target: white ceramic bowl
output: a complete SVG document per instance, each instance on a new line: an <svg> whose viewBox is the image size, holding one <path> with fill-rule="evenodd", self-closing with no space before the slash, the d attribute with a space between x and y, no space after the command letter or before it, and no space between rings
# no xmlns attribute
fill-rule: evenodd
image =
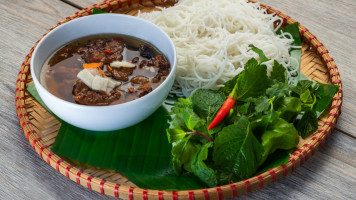
<svg viewBox="0 0 356 200"><path fill-rule="evenodd" d="M32 55L31 62L31 73L36 88L41 98L51 111L63 120L75 126L89 130L104 131L120 129L131 126L143 120L153 113L162 103L167 96L174 82L176 69L176 53L174 45L168 35L155 25L142 19L126 15L114 14L99 14L79 18L68 22L54 29L41 40L36 47ZM51 54L64 45L76 39L91 35L96 35L98 34L121 34L133 36L144 40L150 43L159 49L167 58L171 65L171 72L163 83L150 93L138 99L122 104L106 106L88 106L72 103L61 99L53 95L44 88L39 82L40 72L43 65L46 60Z"/></svg>

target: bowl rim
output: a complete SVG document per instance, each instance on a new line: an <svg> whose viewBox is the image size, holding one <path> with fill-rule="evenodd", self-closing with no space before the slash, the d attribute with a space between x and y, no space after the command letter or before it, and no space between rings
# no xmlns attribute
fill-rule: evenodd
<svg viewBox="0 0 356 200"><path fill-rule="evenodd" d="M176 70L177 66L177 54L175 46L169 35L156 25L148 21L138 17L123 14L113 13L105 13L103 14L91 15L85 16L71 20L57 27L46 34L39 42L36 46L32 54L33 55L30 62L30 69L33 81L37 90L40 89L48 95L56 99L63 104L67 106L90 110L106 110L110 109L130 106L131 104L133 105L144 102L146 98L150 97L154 95L166 87L168 83L168 79L175 79ZM106 18L108 17L116 17L122 19L129 19L143 22L148 24L161 32L166 38L169 43L169 45L172 49L173 55L173 62L174 63L170 62L170 67L171 69L169 74L163 82L157 87L145 96L135 99L131 101L118 104L108 105L103 106L93 105L84 105L71 102L65 100L58 97L54 95L50 92L41 84L39 79L34 72L35 68L33 64L37 53L46 39L52 35L57 31L65 28L69 25L75 23L79 23L84 20L89 20L92 18ZM84 37L77 37L70 41L74 41ZM93 34L87 36L97 35L99 34ZM61 44L61 47L66 44L67 43ZM41 69L44 68L42 64ZM143 40L143 39L136 37L139 39ZM157 48L154 44L153 46ZM54 52L58 50L57 48Z"/></svg>

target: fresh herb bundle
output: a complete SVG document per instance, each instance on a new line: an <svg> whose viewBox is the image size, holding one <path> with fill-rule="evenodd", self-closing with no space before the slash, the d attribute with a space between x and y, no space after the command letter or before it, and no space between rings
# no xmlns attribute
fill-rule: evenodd
<svg viewBox="0 0 356 200"><path fill-rule="evenodd" d="M225 83L223 87L218 91L206 89L199 89L187 99L181 98L176 102L170 113L172 115L171 126L167 131L169 141L172 145L172 160L174 171L178 174L190 172L211 187L239 181L250 177L258 171L263 171L277 165L288 162L289 154L299 142L300 135L303 139L318 128L318 118L329 105L338 88L334 85L315 82L311 80L292 80L293 84L289 85L285 68L275 60L271 74L267 77L267 67L262 63L269 60L261 50L251 45L251 50L255 51L260 57L259 61L253 58L246 63L243 71L231 80ZM231 92L235 94L236 103L225 118L217 126L208 130L209 125Z"/></svg>

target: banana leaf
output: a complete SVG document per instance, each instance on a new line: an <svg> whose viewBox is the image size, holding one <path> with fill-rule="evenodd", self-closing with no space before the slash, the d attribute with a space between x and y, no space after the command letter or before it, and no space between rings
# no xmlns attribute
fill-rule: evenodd
<svg viewBox="0 0 356 200"><path fill-rule="evenodd" d="M168 112L170 105L164 103L157 111L145 120L138 124L125 129L101 132L97 131L90 131L73 126L61 120L61 126L54 144L53 143L52 151L69 159L93 166L118 171L125 175L128 179L141 188L169 190L181 190L205 188L207 186L192 174L188 173L178 177L174 172L171 160L171 145L168 141L166 134L166 129L169 126L168 121L169 117ZM47 108L41 99L32 83L27 88L28 92L42 105Z"/></svg>
<svg viewBox="0 0 356 200"><path fill-rule="evenodd" d="M292 85L297 85L298 81L301 80L311 80L306 76L302 73L300 72L301 56L301 48L294 48L295 47L291 48L289 52L290 56L291 57L295 59L295 61L291 61L290 65L292 69L298 69L296 73L297 74L292 75L290 81ZM283 32L287 32L291 34L291 35L294 40L292 44L290 45L295 46L299 46L301 47L301 37L299 31L298 23L296 22L283 27L282 27L275 32L279 35L283 33Z"/></svg>

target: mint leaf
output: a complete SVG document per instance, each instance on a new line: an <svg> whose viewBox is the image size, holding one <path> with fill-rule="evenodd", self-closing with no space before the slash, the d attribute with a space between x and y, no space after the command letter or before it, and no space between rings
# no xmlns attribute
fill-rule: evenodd
<svg viewBox="0 0 356 200"><path fill-rule="evenodd" d="M171 112L168 114L181 114L186 108L190 108L192 104L192 102L190 98L178 98L177 102L174 103L174 107L171 108Z"/></svg>
<svg viewBox="0 0 356 200"><path fill-rule="evenodd" d="M173 115L171 122L171 127L178 129L183 129L181 130L187 131L192 130L188 128L186 124L187 117L187 113L192 112L192 103L190 98L184 99L186 98L180 98L173 104L175 105L171 108L170 115ZM185 111L185 117L184 119L183 114Z"/></svg>
<svg viewBox="0 0 356 200"><path fill-rule="evenodd" d="M281 118L276 118L268 125L267 130L263 133L261 137L263 149L264 149L263 156L263 157L260 164L262 164L265 160L269 154L273 153L275 150L280 149L284 149L286 150L294 148L299 142L299 136L297 131L293 125L293 124L289 123Z"/></svg>
<svg viewBox="0 0 356 200"><path fill-rule="evenodd" d="M259 55L260 60L259 64L260 64L264 62L271 60L267 58L262 50L258 48L251 44L249 46L251 49L253 51Z"/></svg>
<svg viewBox="0 0 356 200"><path fill-rule="evenodd" d="M222 130L215 139L215 143L213 151L213 160L215 164L222 171L220 171L223 175L223 177L226 177L226 173L233 175L229 181L237 181L245 179L249 177L255 173L260 161L263 150L261 145L258 141L253 134L251 130L250 124L247 118L243 116L237 122L222 129ZM221 184L226 183L226 178L221 178L221 174L219 178Z"/></svg>
<svg viewBox="0 0 356 200"><path fill-rule="evenodd" d="M272 112L267 113L267 114L260 117L252 121L251 124L252 131L258 140L261 141L261 136L267 129L267 128L271 122L273 120L279 117L280 113L281 112L270 111Z"/></svg>
<svg viewBox="0 0 356 200"><path fill-rule="evenodd" d="M209 142L209 143L204 144L194 155L191 160L190 164L190 168L194 174L195 175L201 180L206 183L209 187L213 187L217 185L217 178L215 174L214 170L209 167L204 163L208 158L208 154L209 148L213 148L213 142Z"/></svg>
<svg viewBox="0 0 356 200"><path fill-rule="evenodd" d="M212 120L214 118L215 114L220 108L224 102L226 98L226 97L222 92L214 90L206 89L197 89L191 97L192 105L194 111L200 118L205 119L208 125Z"/></svg>

